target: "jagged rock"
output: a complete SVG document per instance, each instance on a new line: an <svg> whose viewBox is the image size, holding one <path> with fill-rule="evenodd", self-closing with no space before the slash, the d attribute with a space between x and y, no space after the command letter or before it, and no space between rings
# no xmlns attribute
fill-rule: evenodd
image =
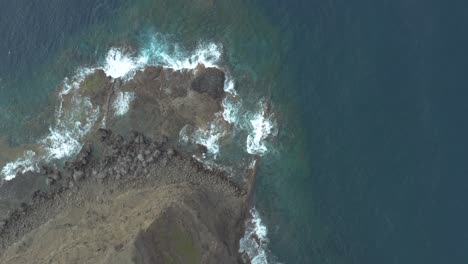
<svg viewBox="0 0 468 264"><path fill-rule="evenodd" d="M197 148L198 152L204 154L202 153L207 153L208 150L206 146L201 144L197 144Z"/></svg>
<svg viewBox="0 0 468 264"><path fill-rule="evenodd" d="M47 177L49 178L46 178L46 185L49 186L53 185L55 182L55 180L51 178Z"/></svg>
<svg viewBox="0 0 468 264"><path fill-rule="evenodd" d="M161 151L159 150L155 150L152 155L152 157L156 159L159 158L160 154L161 156Z"/></svg>
<svg viewBox="0 0 468 264"><path fill-rule="evenodd" d="M113 156L118 156L120 153L122 151L118 148L114 147L112 147L110 152L112 153L109 153Z"/></svg>
<svg viewBox="0 0 468 264"><path fill-rule="evenodd" d="M108 129L100 128L99 131L101 142L107 142L107 141L110 137L112 135L112 131Z"/></svg>
<svg viewBox="0 0 468 264"><path fill-rule="evenodd" d="M70 188L74 188L75 187L75 183L73 181L69 181L68 183L68 187Z"/></svg>
<svg viewBox="0 0 468 264"><path fill-rule="evenodd" d="M84 173L85 172L81 171L78 170L74 172L73 175L73 179L76 181L78 181L82 179L83 177L84 179Z"/></svg>
<svg viewBox="0 0 468 264"><path fill-rule="evenodd" d="M51 174L50 177L52 179L55 181L59 181L61 178L61 172L57 170L58 171L53 171L55 172Z"/></svg>
<svg viewBox="0 0 468 264"><path fill-rule="evenodd" d="M46 165L41 165L40 168L39 174L40 173L44 175L47 175L51 173L52 172L52 168L50 166Z"/></svg>
<svg viewBox="0 0 468 264"><path fill-rule="evenodd" d="M149 148L151 150L155 150L158 146L156 143L156 141L155 143L154 141L150 143Z"/></svg>
<svg viewBox="0 0 468 264"><path fill-rule="evenodd" d="M145 160L145 159L144 155L140 153L141 154L138 154L137 158L140 162L144 162Z"/></svg>
<svg viewBox="0 0 468 264"><path fill-rule="evenodd" d="M81 151L82 151L83 154L84 152L84 156L88 156L91 152L92 151L92 147L90 143L88 143L83 146Z"/></svg>
<svg viewBox="0 0 468 264"><path fill-rule="evenodd" d="M174 149L170 148L167 150L167 153L168 157L172 157L176 154L175 153Z"/></svg>
<svg viewBox="0 0 468 264"><path fill-rule="evenodd" d="M158 146L162 146L168 142L168 137L164 135L159 136L155 141L155 144Z"/></svg>
<svg viewBox="0 0 468 264"><path fill-rule="evenodd" d="M100 171L102 172L99 172L96 176L97 179L101 179L101 180L106 178L107 177L107 173L103 172L105 171Z"/></svg>
<svg viewBox="0 0 468 264"><path fill-rule="evenodd" d="M191 86L192 89L200 93L205 93L216 99L218 99L224 96L224 88L225 76L224 72L216 68L209 68L199 67L196 78L192 81Z"/></svg>

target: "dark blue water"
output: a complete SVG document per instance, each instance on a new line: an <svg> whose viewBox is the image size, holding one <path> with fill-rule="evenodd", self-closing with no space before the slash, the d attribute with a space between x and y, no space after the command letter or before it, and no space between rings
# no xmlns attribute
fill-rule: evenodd
<svg viewBox="0 0 468 264"><path fill-rule="evenodd" d="M372 1L262 1L260 5L264 7L283 32L292 36L287 62L291 77L288 92L298 104L304 131L303 141L293 143L305 146L302 155L295 158L306 164L306 169L285 170L281 184L273 185L263 178L259 190L261 208L272 211L268 215L268 224L279 226L272 236L272 250L283 260L289 263L467 263L468 259L468 151L467 90L468 4L460 1ZM279 90L278 97L285 96Z"/></svg>
<svg viewBox="0 0 468 264"><path fill-rule="evenodd" d="M236 88L247 103L257 101L262 95L270 99L277 114L280 131L271 152L262 159L257 186L257 206L269 230L271 256L284 263L393 263L468 263L468 124L466 120L468 92L468 53L468 4L461 1L446 2L433 0L361 1L316 0L304 1L257 0L253 2L241 1L194 1L170 0L150 1L22 1L0 2L0 138L6 136L11 145L34 141L47 130L54 104L53 94L60 82L78 66L96 62L112 45L130 42L149 30L167 34L191 47L200 39L221 42L225 48L225 57L238 84Z"/></svg>
<svg viewBox="0 0 468 264"><path fill-rule="evenodd" d="M87 54L100 48L89 43L86 38L79 38L82 34L112 18L118 9L120 0L106 0L97 2L93 0L73 1L62 1L58 0L46 1L37 1L20 0L16 1L0 1L0 33L1 37L0 46L0 134L16 135L9 140L15 144L33 141L36 130L44 130L48 127L44 122L51 111L48 107L50 95L57 87L62 79L70 72L72 67L86 60ZM47 111L48 115L39 117L37 113ZM32 128L26 128L24 124L29 124Z"/></svg>

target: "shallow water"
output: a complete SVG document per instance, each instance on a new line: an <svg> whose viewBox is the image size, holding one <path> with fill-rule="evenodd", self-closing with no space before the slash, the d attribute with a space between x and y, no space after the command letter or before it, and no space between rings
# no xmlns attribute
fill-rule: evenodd
<svg viewBox="0 0 468 264"><path fill-rule="evenodd" d="M197 47L222 46L218 61L211 63L228 69L238 97L230 103L241 103L242 107L223 116L236 124L237 130L227 144L220 143L217 160L233 161L250 153L263 154L258 179L255 214L262 218L253 222L263 238L267 260L258 257L260 263L463 263L468 260L466 199L466 158L468 126L464 116L468 111L464 96L467 37L467 6L461 2L451 6L435 1L295 1L257 0L253 2L228 0L222 1L145 0L131 1L115 0L97 1L52 1L42 5L24 0L0 4L0 35L4 37L0 45L0 134L9 146L0 152L0 166L21 156L23 143L34 144L50 135L49 127L56 128L57 91L66 78L74 77L77 69L112 66L105 71L118 78L139 65L139 58L149 58L145 63L165 64L175 68L193 67L197 58ZM260 118L261 100L269 100L274 115ZM112 47L137 47L132 56L110 52ZM199 141L217 144L216 136L200 133ZM261 129L277 136L264 141Z"/></svg>

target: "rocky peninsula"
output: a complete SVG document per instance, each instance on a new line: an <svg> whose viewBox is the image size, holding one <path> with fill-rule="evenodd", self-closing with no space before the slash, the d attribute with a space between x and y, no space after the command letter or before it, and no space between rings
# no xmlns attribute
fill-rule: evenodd
<svg viewBox="0 0 468 264"><path fill-rule="evenodd" d="M93 109L99 110L92 125L91 132L83 139L85 143L77 155L65 161L42 164L39 171L20 173L12 180L4 182L0 188L0 214L3 218L0 230L0 263L242 263L239 253L239 240L244 232L245 217L249 208L255 177L257 160L252 160L251 166L233 176L219 168L206 165L196 157L202 157L207 148L200 146L181 146L178 142L181 130L188 127L204 129L219 116L225 94L223 88L225 77L223 70L200 65L195 69L178 71L167 68L151 66L138 71L131 80L113 79L100 70L95 71L80 82L80 88L60 94L63 112L72 107L77 97L89 99ZM119 104L130 98L132 102L123 116ZM230 124L217 120L218 124L228 129Z"/></svg>

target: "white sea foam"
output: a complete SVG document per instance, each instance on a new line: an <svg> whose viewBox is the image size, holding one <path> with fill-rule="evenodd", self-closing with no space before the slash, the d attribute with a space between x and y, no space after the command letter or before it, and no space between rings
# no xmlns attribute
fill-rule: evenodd
<svg viewBox="0 0 468 264"><path fill-rule="evenodd" d="M250 154L264 155L268 150L266 143L266 139L270 136L275 136L277 132L276 127L276 121L273 114L266 113L266 106L264 101L260 101L260 110L256 113L253 116L249 121L250 125L250 133L247 138L246 145L247 152Z"/></svg>
<svg viewBox="0 0 468 264"><path fill-rule="evenodd" d="M110 48L103 65L96 67L104 70L106 74L114 78L121 78L128 79L132 77L137 70L140 70L149 65L159 65L176 70L195 69L200 63L208 67L217 67L222 54L222 45L214 43L200 43L194 51L187 51L179 45L172 43L164 36L160 34L153 34L148 40L145 47L136 55L124 51L118 48Z"/></svg>
<svg viewBox="0 0 468 264"><path fill-rule="evenodd" d="M255 264L266 264L270 263L267 258L268 254L267 246L269 242L267 235L267 227L263 223L259 213L255 207L250 210L250 216L246 223L246 230L244 236L241 238L240 243L239 253L247 255L250 263Z"/></svg>
<svg viewBox="0 0 468 264"><path fill-rule="evenodd" d="M239 112L242 106L242 103L236 92L235 88L235 84L231 76L227 72L226 77L224 84L224 90L227 94L223 100L222 104L223 108L223 113L222 113L224 120L231 124L235 124L238 120L239 116Z"/></svg>
<svg viewBox="0 0 468 264"><path fill-rule="evenodd" d="M195 131L194 136L193 134L194 141L195 143L200 144L206 146L208 154L209 153L215 155L215 156L219 154L219 139L225 134L222 132L216 131L215 127L210 126L210 129L206 130L199 129Z"/></svg>
<svg viewBox="0 0 468 264"><path fill-rule="evenodd" d="M31 150L29 150L24 152L22 156L20 157L15 161L6 164L2 169L0 174L2 175L4 180L10 180L14 178L18 172L24 173L28 171L35 171L39 169L37 163L37 156L35 152Z"/></svg>
<svg viewBox="0 0 468 264"><path fill-rule="evenodd" d="M69 94L71 91L76 90L80 88L80 85L86 77L93 73L97 68L83 67L81 67L77 69L75 73L71 79L66 77L63 82L63 86L61 92L60 90L59 96L63 96Z"/></svg>
<svg viewBox="0 0 468 264"><path fill-rule="evenodd" d="M139 61L138 59L124 53L123 49L115 48L111 48L107 54L103 68L104 72L109 76L113 78L117 78L126 77L130 75L143 66L147 61Z"/></svg>
<svg viewBox="0 0 468 264"><path fill-rule="evenodd" d="M234 81L233 81L231 76L227 72L224 86L224 91L234 96L237 96L237 91L235 89L235 85Z"/></svg>
<svg viewBox="0 0 468 264"><path fill-rule="evenodd" d="M221 117L219 115L210 123L207 129L197 128L189 126L184 126L181 130L179 134L179 141L182 143L186 143L199 144L205 146L208 154L212 154L215 158L219 155L220 149L219 143L220 139L226 135L227 131L223 130L222 127L217 123L221 121Z"/></svg>
<svg viewBox="0 0 468 264"><path fill-rule="evenodd" d="M116 116L122 116L126 114L129 111L131 103L135 98L135 93L131 92L122 92L120 91L116 93L115 101L114 99L113 106L114 112Z"/></svg>
<svg viewBox="0 0 468 264"><path fill-rule="evenodd" d="M40 141L44 147L46 153L45 160L50 161L50 160L59 159L70 156L78 152L82 146L81 140L91 129L99 117L99 107L94 107L89 99L76 94L74 94L71 100L71 106L69 110L57 118L55 125L49 128L49 134Z"/></svg>
<svg viewBox="0 0 468 264"><path fill-rule="evenodd" d="M152 65L160 65L177 70L188 69L195 69L199 64L203 64L207 67L217 67L222 54L222 47L220 44L212 43L200 43L194 51L190 52L181 47L180 45L171 43L166 37L160 34L153 34L148 40L147 45L140 54L137 62Z"/></svg>
<svg viewBox="0 0 468 264"><path fill-rule="evenodd" d="M237 122L239 117L239 112L241 107L241 103L238 99L231 96L226 96L223 100L222 104L223 108L223 112L222 113L223 117L228 123L233 124Z"/></svg>

